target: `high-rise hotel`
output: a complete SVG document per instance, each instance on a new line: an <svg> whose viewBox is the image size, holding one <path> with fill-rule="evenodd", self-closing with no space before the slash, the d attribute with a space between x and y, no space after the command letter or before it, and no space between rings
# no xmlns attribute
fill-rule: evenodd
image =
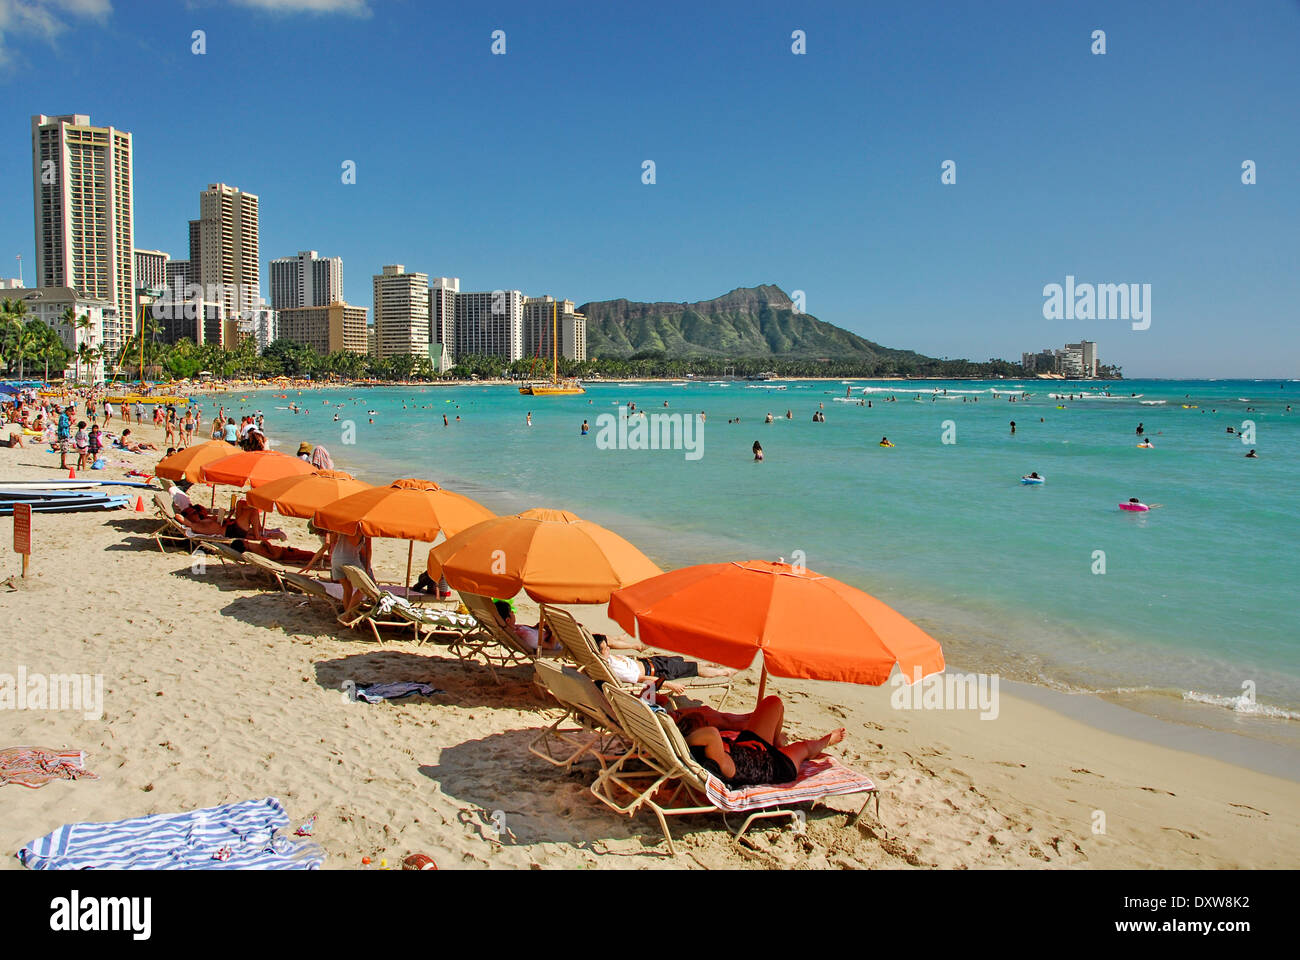
<svg viewBox="0 0 1300 960"><path fill-rule="evenodd" d="M428 275L423 273L408 273L401 264L383 266L381 275L373 275L373 311L377 357L382 358L411 355L429 357L429 346L431 342L429 308L430 303Z"/></svg>
<svg viewBox="0 0 1300 960"><path fill-rule="evenodd" d="M210 185L200 195L200 218L190 222L190 253L189 280L203 287L203 298L222 304L227 317L231 318L258 305L260 286L259 235L259 196L219 183Z"/></svg>
<svg viewBox="0 0 1300 960"><path fill-rule="evenodd" d="M344 302L342 261L340 257L320 258L315 250L299 252L296 256L273 259L269 262L271 298L271 308L278 309L328 306L333 303Z"/></svg>
<svg viewBox="0 0 1300 960"><path fill-rule="evenodd" d="M105 317L102 344L112 354L118 353L135 332L136 289L134 264L132 134L112 127L92 125L89 115L35 116L31 118L35 225L36 283L39 287L71 288L86 297L116 305L115 315Z"/></svg>

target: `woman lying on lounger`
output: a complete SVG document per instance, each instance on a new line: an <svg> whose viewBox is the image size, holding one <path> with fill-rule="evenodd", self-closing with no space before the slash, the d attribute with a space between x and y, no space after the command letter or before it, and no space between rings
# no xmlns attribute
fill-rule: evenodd
<svg viewBox="0 0 1300 960"><path fill-rule="evenodd" d="M784 706L779 697L769 696L760 702L752 713L747 715L724 714L706 707L677 712L675 719L696 761L732 788L761 784L780 784L795 781L802 763L821 754L827 746L841 742L846 734L844 728L838 728L820 739L788 742L783 733Z"/></svg>
<svg viewBox="0 0 1300 960"><path fill-rule="evenodd" d="M638 657L629 657L613 654L609 647L616 645L604 634L592 634L599 652L609 665L611 672L621 681L631 684L653 681L657 687L669 693L680 695L686 693L686 687L676 681L686 678L714 678L731 676L734 671L714 665L692 661L679 656L662 655ZM626 648L632 646L625 642L621 645Z"/></svg>
<svg viewBox="0 0 1300 960"><path fill-rule="evenodd" d="M246 500L240 500L237 504L234 513L224 522L213 517L194 519L182 512L191 530L195 533L208 536L223 536L251 540L287 539L287 535L280 529L267 529L263 526L260 512Z"/></svg>
<svg viewBox="0 0 1300 960"><path fill-rule="evenodd" d="M315 554L311 551L273 543L266 541L248 541L240 539L231 541L231 547L241 553L252 553L288 566L302 566L315 558Z"/></svg>

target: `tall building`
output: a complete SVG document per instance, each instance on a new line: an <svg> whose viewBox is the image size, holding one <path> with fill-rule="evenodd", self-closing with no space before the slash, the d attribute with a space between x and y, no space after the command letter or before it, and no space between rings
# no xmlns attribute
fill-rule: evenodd
<svg viewBox="0 0 1300 960"><path fill-rule="evenodd" d="M423 273L407 273L401 264L383 266L381 275L373 275L373 306L378 355L380 358L409 355L428 356L430 339L428 276Z"/></svg>
<svg viewBox="0 0 1300 960"><path fill-rule="evenodd" d="M168 260L164 266L164 286L174 291L178 289L183 292L186 285L194 282L191 270L191 262L187 260Z"/></svg>
<svg viewBox="0 0 1300 960"><path fill-rule="evenodd" d="M363 355L367 354L367 321L365 308L335 301L329 305L300 307L283 309L278 312L278 338L311 347L322 355L338 351L346 351Z"/></svg>
<svg viewBox="0 0 1300 960"><path fill-rule="evenodd" d="M559 356L572 360L586 360L586 319L584 314L575 312L573 300L558 301L549 295L537 298L526 298L524 302L523 339L524 356L548 358L552 356L552 330L556 330Z"/></svg>
<svg viewBox="0 0 1300 960"><path fill-rule="evenodd" d="M200 193L200 218L190 222L190 260L191 282L202 286L204 298L223 304L228 315L234 316L258 304L260 285L259 236L259 198L255 195L218 182Z"/></svg>
<svg viewBox="0 0 1300 960"><path fill-rule="evenodd" d="M167 283L167 273L166 266L170 258L168 254L161 251L135 249L134 254L134 259L137 289L152 289L165 287Z"/></svg>
<svg viewBox="0 0 1300 960"><path fill-rule="evenodd" d="M339 257L319 258L315 250L299 252L296 256L270 260L271 307L277 309L310 306L326 306L331 303L344 301L342 263Z"/></svg>
<svg viewBox="0 0 1300 960"><path fill-rule="evenodd" d="M36 116L31 117L37 287L69 287L90 300L113 302L119 320L104 335L103 346L114 353L135 333L136 291L134 255L132 134L109 126L93 126L88 115Z"/></svg>
<svg viewBox="0 0 1300 960"><path fill-rule="evenodd" d="M437 369L444 369L441 364L447 364L455 359L455 328L456 300L459 290L459 278L438 277L430 283L429 296L430 339L435 348L430 353Z"/></svg>
<svg viewBox="0 0 1300 960"><path fill-rule="evenodd" d="M1094 379L1097 375L1097 346L1096 342L1085 340L1075 344L1066 343L1066 350L1078 351L1081 357L1082 376Z"/></svg>
<svg viewBox="0 0 1300 960"><path fill-rule="evenodd" d="M523 344L523 294L516 290L498 290L487 292L458 292L455 299L455 356L459 358L474 354L498 356L508 361L520 360L524 355Z"/></svg>

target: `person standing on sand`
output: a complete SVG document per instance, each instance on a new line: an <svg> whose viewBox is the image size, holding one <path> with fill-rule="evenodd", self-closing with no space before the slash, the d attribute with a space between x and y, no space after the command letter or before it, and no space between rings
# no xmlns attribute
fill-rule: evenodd
<svg viewBox="0 0 1300 960"><path fill-rule="evenodd" d="M66 470L67 468L66 460L70 445L71 429L71 414L75 408L70 406L61 412L57 422L56 437L57 444L60 455L60 468Z"/></svg>

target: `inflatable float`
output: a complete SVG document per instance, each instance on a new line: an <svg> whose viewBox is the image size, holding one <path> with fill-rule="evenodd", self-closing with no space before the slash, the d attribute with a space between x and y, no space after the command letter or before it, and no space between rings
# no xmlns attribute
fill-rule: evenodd
<svg viewBox="0 0 1300 960"><path fill-rule="evenodd" d="M1045 482L1045 478L1041 477L1022 476L1020 479L1022 484L1029 485L1040 485Z"/></svg>
<svg viewBox="0 0 1300 960"><path fill-rule="evenodd" d="M1140 502L1126 502L1118 505L1121 510L1133 512L1147 512L1151 509L1149 506Z"/></svg>

